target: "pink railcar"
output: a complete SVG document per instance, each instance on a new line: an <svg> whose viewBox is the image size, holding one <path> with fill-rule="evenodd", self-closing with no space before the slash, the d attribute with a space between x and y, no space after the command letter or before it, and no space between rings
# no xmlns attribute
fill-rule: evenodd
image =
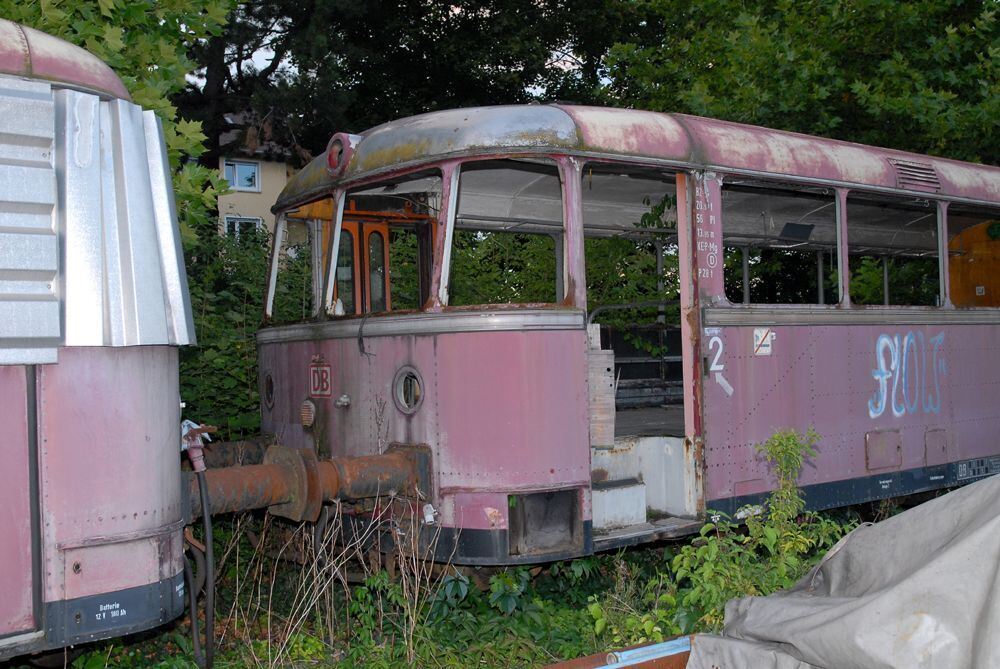
<svg viewBox="0 0 1000 669"><path fill-rule="evenodd" d="M0 417L3 427L0 461L0 659L143 630L176 618L184 609L183 555L177 346L193 341L193 329L162 131L155 115L132 104L122 83L106 65L87 52L36 31L0 19Z"/></svg>
<svg viewBox="0 0 1000 669"><path fill-rule="evenodd" d="M281 443L335 456L381 453L395 444L426 445L431 453L433 476L423 495L424 532L436 541L438 557L466 564L505 564L558 559L694 531L709 509L735 514L762 501L776 479L756 447L779 429L816 430L821 438L799 479L813 508L838 506L955 485L1000 471L1000 416L991 390L1000 378L1000 299L994 279L1000 232L1000 169L684 115L553 105L448 110L388 123L357 136L341 134L290 182L278 201L266 327L258 333L263 425Z"/></svg>

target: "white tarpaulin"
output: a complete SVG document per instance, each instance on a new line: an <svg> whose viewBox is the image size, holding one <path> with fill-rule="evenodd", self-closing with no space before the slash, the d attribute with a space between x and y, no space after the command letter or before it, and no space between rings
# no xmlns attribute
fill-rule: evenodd
<svg viewBox="0 0 1000 669"><path fill-rule="evenodd" d="M688 669L927 669L1000 668L1000 476L995 476L957 490L874 525L860 526L833 547L816 567L793 588L768 596L731 600L726 607L723 636L697 635L693 640Z"/></svg>

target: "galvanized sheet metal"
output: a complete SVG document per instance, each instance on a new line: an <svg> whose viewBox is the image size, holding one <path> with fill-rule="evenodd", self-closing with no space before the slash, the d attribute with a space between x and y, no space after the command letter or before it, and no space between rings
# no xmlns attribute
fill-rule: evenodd
<svg viewBox="0 0 1000 669"><path fill-rule="evenodd" d="M0 75L0 358L0 364L55 363L57 346L121 346L167 344L183 345L194 341L194 330L161 125L155 115L121 99L102 101L97 95L73 90L53 90L49 85Z"/></svg>
<svg viewBox="0 0 1000 669"><path fill-rule="evenodd" d="M55 113L50 88L47 84L0 76L0 364L16 364L53 362L55 358L54 344L60 336L60 309L55 286L58 270L58 238L52 224L52 212L56 202L56 175L52 160Z"/></svg>

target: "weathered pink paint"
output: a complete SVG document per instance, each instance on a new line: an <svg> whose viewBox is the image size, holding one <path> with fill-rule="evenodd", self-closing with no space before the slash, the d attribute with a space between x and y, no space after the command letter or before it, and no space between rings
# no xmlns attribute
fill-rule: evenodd
<svg viewBox="0 0 1000 669"><path fill-rule="evenodd" d="M130 101L130 95L122 82L109 66L87 51L58 38L4 19L0 19L0 73L46 80L101 93Z"/></svg>
<svg viewBox="0 0 1000 669"><path fill-rule="evenodd" d="M682 160L692 155L692 143L681 122L673 115L640 110L564 105L555 105L570 116L576 125L583 145L589 150L620 155L659 156L669 159Z"/></svg>
<svg viewBox="0 0 1000 669"><path fill-rule="evenodd" d="M0 546L0 636L26 631L34 628L35 622L32 607L32 552L30 498L27 482L29 478L29 437L28 433L26 367L0 367L0 423L3 427L3 439L0 448L0 517L0 527L5 528Z"/></svg>
<svg viewBox="0 0 1000 669"><path fill-rule="evenodd" d="M682 348L682 375L684 387L683 405L686 437L693 438L702 433L700 381L702 377L701 363L700 314L698 297L695 292L698 284L695 280L699 258L695 252L691 211L695 193L694 179L689 174L679 173L676 182L678 227L678 268L680 275L680 321Z"/></svg>
<svg viewBox="0 0 1000 669"><path fill-rule="evenodd" d="M429 498L440 509L443 525L484 529L505 526L507 519L506 493L589 486L590 462L584 330L504 331L365 337L363 355L355 337L259 345L261 378L270 373L275 381L275 406L263 410L262 428L290 446L307 446L313 443L299 424L299 407L308 396L308 366L318 354L331 365L334 382L332 398L312 400L318 405L316 439L326 441L335 456L377 453L393 442L430 445L433 455L435 490ZM400 411L394 402L392 383L401 366L410 364L422 376L425 393L421 407L411 416ZM336 408L335 401L345 394L351 399L348 408ZM589 502L583 503L584 511L589 515ZM389 320L391 315L370 319Z"/></svg>
<svg viewBox="0 0 1000 669"><path fill-rule="evenodd" d="M179 431L180 417L177 348L168 346L60 348L58 364L38 367L39 429L44 588L44 601L49 602L150 584L176 575L182 571Z"/></svg>
<svg viewBox="0 0 1000 669"><path fill-rule="evenodd" d="M724 256L722 227L721 180L718 175L699 173L693 177L694 193L693 202L691 239L696 257L695 279L701 304L709 304L725 299L724 292L723 260Z"/></svg>
<svg viewBox="0 0 1000 669"><path fill-rule="evenodd" d="M1000 418L992 417L984 389L1000 375L1000 362L990 358L989 345L1000 333L994 318L980 313L977 324L960 325L954 309L886 310L884 326L870 325L879 308L852 309L847 295L849 234L845 206L848 190L910 191L921 198L961 198L983 202L1000 202L1000 169L691 116L560 105L449 110L387 123L364 134L343 176L335 180L320 169L322 156L289 183L274 209L279 211L340 189L374 183L391 175L485 157L541 157L557 159L563 184L566 304L585 308L579 168L588 160L642 162L677 170L678 222L686 472L693 473L697 512L704 511L704 502L765 493L775 484L771 472L753 447L783 427L816 429L823 437L819 453L802 474L801 484L851 483L820 490L846 491L856 481L887 486L872 497L891 496L904 474L920 479L911 489L941 487L943 464L995 454ZM260 345L262 372L272 371L279 388L273 410L265 411L264 427L288 444L330 444L336 453L361 454L384 448L392 441L430 444L434 452L435 488L431 496L446 526L504 530L509 522L505 501L509 491L580 487L585 518L590 518L587 435L586 346L582 332L450 332L363 337L364 351L355 337L320 340L318 325L296 341ZM839 201L840 304L783 311L771 355L754 355L753 329L769 325L770 311L729 304L724 295L722 181L747 174L835 187ZM884 336L904 346L934 346L943 361L939 372L941 407L921 394L918 413L870 409L886 357ZM309 435L298 426L298 408L308 389L295 384L316 354L330 361L350 408L335 408L332 400L320 400L321 428ZM403 417L391 402L391 381L403 363L421 369L428 394L414 417ZM903 160L935 173L940 187L903 180L894 164ZM728 313L724 327L714 327L711 312ZM919 384L917 369L923 363L911 362L909 383ZM453 312L432 305L444 324ZM435 252L435 278L440 273L444 253ZM369 322L392 319L374 314Z"/></svg>
<svg viewBox="0 0 1000 669"><path fill-rule="evenodd" d="M584 251L584 232L581 183L582 161L572 157L561 157L557 159L563 185L562 194L562 205L565 219L564 265L563 285L565 294L563 300L565 304L585 310L587 305L586 274Z"/></svg>
<svg viewBox="0 0 1000 669"><path fill-rule="evenodd" d="M718 361L734 393L729 397L720 383L705 379L704 405L708 499L766 492L774 485L774 476L754 447L782 428L793 428L801 432L812 426L822 437L817 456L807 462L799 481L807 485L907 470L996 454L1000 422L993 388L1000 377L1000 358L996 354L996 342L1000 340L1000 325L882 325L776 326L771 356L753 354L753 327L724 327L706 332L706 338L719 337L724 349ZM880 336L899 337L900 349L911 331L914 343L908 350L907 390L904 394L902 382L894 389L895 374L903 374L900 364L889 380L885 407L873 418L870 403L878 410L880 399L878 344ZM898 465L880 468L877 458L866 458L866 433L899 430L902 446ZM900 416L894 415L893 401L910 407ZM882 350L883 365L891 366L889 350ZM924 408L939 403L937 412ZM944 337L937 348L932 339ZM933 370L936 349L938 367Z"/></svg>

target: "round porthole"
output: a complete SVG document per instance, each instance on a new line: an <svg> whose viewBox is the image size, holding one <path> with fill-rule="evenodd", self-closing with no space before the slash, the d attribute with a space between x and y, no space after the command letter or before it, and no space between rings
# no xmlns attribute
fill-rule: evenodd
<svg viewBox="0 0 1000 669"><path fill-rule="evenodd" d="M423 382L419 374L415 368L408 366L404 366L396 374L393 385L393 396L395 404L400 411L407 414L412 414L416 412L422 403L424 393Z"/></svg>
<svg viewBox="0 0 1000 669"><path fill-rule="evenodd" d="M263 398L265 406L269 409L273 408L274 404L274 382L272 377L269 373L266 374L264 379Z"/></svg>

